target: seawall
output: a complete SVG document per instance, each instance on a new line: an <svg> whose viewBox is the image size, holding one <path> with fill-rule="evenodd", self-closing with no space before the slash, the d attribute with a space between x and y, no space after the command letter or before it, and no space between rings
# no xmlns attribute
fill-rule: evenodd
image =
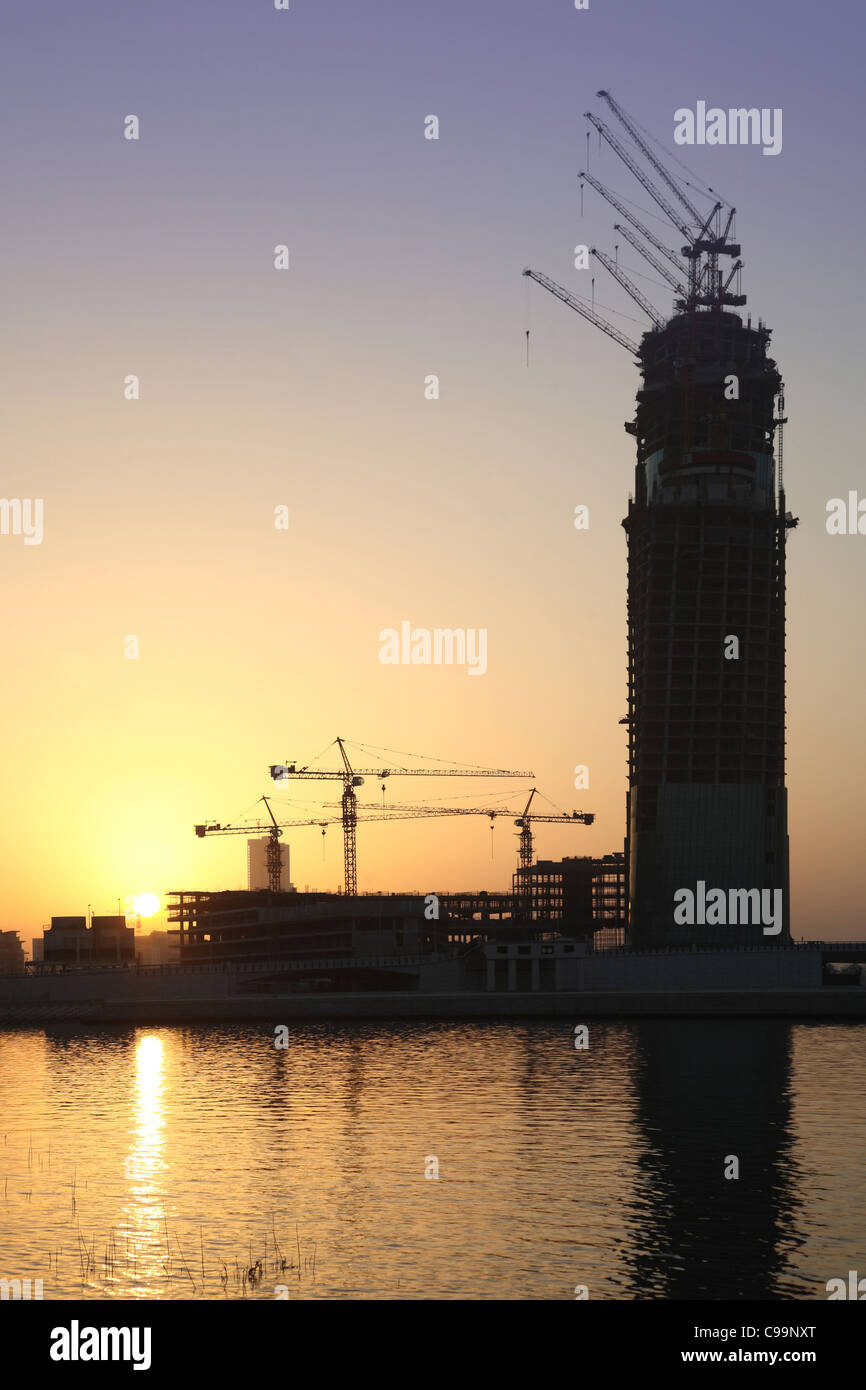
<svg viewBox="0 0 866 1390"><path fill-rule="evenodd" d="M203 1022L212 1023L261 1022L275 1025L304 1020L451 1020L537 1018L566 1018L574 1024L592 1018L683 1017L776 1017L792 1019L841 1019L866 1020L866 988L834 988L774 990L617 990L544 993L447 993L291 994L250 997L92 998L43 1001L0 1002L0 1027L29 1026L59 1022L150 1025Z"/></svg>

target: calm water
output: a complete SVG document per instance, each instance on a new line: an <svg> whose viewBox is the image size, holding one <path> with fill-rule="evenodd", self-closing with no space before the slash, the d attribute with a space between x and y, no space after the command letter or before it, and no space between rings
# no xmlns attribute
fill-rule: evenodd
<svg viewBox="0 0 866 1390"><path fill-rule="evenodd" d="M257 1026L0 1031L0 1277L43 1278L44 1298L274 1298L279 1283L295 1298L573 1299L576 1284L588 1285L590 1298L826 1298L826 1280L866 1268L866 1199L862 1171L866 1134L866 1026L733 1021L592 1023L588 1051L576 1052L568 1024L308 1025L293 1027L287 1051L275 1050L273 1033ZM739 1180L723 1177L728 1155L739 1157Z"/></svg>

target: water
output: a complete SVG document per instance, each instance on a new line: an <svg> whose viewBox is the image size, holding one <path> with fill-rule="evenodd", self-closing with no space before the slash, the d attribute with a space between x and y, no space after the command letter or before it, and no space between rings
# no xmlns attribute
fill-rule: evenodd
<svg viewBox="0 0 866 1390"><path fill-rule="evenodd" d="M866 1199L861 1171L866 1131L866 1026L749 1020L590 1023L589 1050L575 1051L570 1026L558 1023L292 1025L288 1049L276 1050L273 1031L256 1026L81 1029L58 1027L0 1032L0 1277L42 1278L44 1299L275 1298L281 1284L292 1298L572 1299L581 1284L593 1299L826 1298L826 1280L866 1268ZM733 1156L739 1160L739 1179L724 1178Z"/></svg>

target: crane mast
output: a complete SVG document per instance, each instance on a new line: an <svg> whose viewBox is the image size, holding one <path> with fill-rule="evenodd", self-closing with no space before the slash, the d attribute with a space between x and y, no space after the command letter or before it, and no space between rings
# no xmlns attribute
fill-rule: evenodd
<svg viewBox="0 0 866 1390"><path fill-rule="evenodd" d="M341 805L344 836L344 880L346 895L357 894L357 863L356 830L358 818L355 787L363 784L365 777L414 776L509 777L522 778L533 777L533 773L486 769L448 769L386 768L357 770L352 767L342 738L338 737L335 741L341 755L343 766L340 770L324 770L305 767L298 769L294 763L271 765L269 772L274 782L285 782L295 778L299 780L339 780L344 784Z"/></svg>
<svg viewBox="0 0 866 1390"><path fill-rule="evenodd" d="M282 832L275 819L268 798L262 797L272 823L267 842L266 851L266 864L270 891L279 891L281 886L281 851L279 842Z"/></svg>
<svg viewBox="0 0 866 1390"><path fill-rule="evenodd" d="M344 747L342 739L338 737L336 741L344 763L342 806L342 816L344 831L344 871L345 891L347 895L355 895L357 891L357 856L356 847L357 801L354 789L355 785L360 784L361 778L355 776Z"/></svg>

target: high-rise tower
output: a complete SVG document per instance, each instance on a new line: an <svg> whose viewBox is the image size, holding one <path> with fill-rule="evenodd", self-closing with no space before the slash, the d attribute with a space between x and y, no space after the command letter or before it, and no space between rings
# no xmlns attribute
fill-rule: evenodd
<svg viewBox="0 0 866 1390"><path fill-rule="evenodd" d="M764 921L730 924L730 890L782 890L782 922L775 941L789 937L788 850L785 774L785 498L774 474L774 402L782 384L775 363L767 356L768 329L745 326L740 317L719 305L688 306L661 329L645 335L641 347L642 387L637 396L635 490L624 523L628 539L629 787L628 810L630 933L632 944L765 942ZM674 893L700 884L726 893L722 923L678 923L674 916ZM752 899L736 899L740 919Z"/></svg>
<svg viewBox="0 0 866 1390"><path fill-rule="evenodd" d="M770 330L740 317L739 258L725 280L718 259L740 256L732 235L735 210L707 189L712 206L705 215L694 206L696 183L685 192L636 125L606 91L598 92L627 131L630 146L589 111L587 117L686 241L678 254L659 241L627 204L587 172L580 175L631 224L615 228L677 292L673 317L660 315L618 262L593 248L593 254L651 319L653 326L636 345L580 298L533 270L524 271L638 357L642 380L635 419L625 426L638 442L635 485L624 523L628 543L628 759L627 830L630 941L632 945L779 943L790 939L787 810L785 779L785 549L787 530L797 522L786 512L781 463L782 382L768 349ZM666 186L663 193L639 164L642 156Z"/></svg>

